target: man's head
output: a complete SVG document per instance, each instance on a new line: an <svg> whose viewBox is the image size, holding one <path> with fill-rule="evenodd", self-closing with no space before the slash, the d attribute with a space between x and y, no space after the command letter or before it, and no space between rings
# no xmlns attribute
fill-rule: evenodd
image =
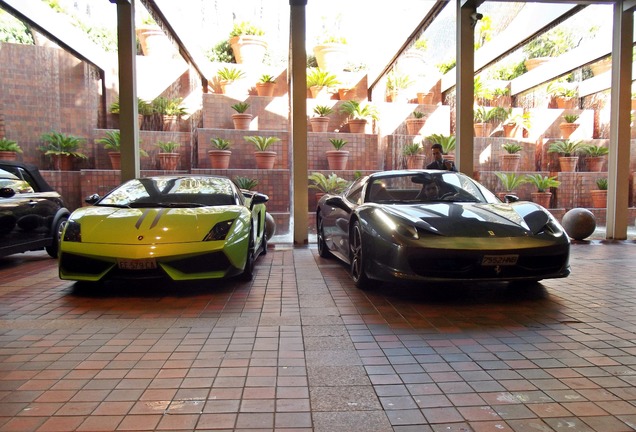
<svg viewBox="0 0 636 432"><path fill-rule="evenodd" d="M425 199L434 199L438 198L439 192L439 188L436 181L432 179L431 180L424 183L422 190L423 190Z"/></svg>
<svg viewBox="0 0 636 432"><path fill-rule="evenodd" d="M442 146L438 143L436 143L431 146L433 156L436 161L441 161L443 158Z"/></svg>

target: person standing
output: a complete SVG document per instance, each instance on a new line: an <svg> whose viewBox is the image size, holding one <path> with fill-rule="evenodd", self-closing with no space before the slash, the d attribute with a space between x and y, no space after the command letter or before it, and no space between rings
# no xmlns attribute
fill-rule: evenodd
<svg viewBox="0 0 636 432"><path fill-rule="evenodd" d="M449 160L443 158L442 146L438 143L436 143L431 146L434 161L427 165L426 168L429 169L447 170L457 172L457 169L453 161Z"/></svg>

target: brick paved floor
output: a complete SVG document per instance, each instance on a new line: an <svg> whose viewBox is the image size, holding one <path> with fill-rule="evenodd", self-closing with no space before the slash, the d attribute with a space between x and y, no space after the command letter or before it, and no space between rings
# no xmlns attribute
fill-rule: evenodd
<svg viewBox="0 0 636 432"><path fill-rule="evenodd" d="M636 255L635 242L606 243L597 241L572 246L573 274L568 279L550 280L530 289L512 290L505 286L446 286L420 290L384 285L365 293L354 288L343 264L318 257L315 248L277 248L259 259L253 283L231 281L176 285L167 283L113 284L98 292L83 292L57 277L56 262L40 252L0 259L0 431L106 431L193 430L359 432L384 431L636 431Z"/></svg>

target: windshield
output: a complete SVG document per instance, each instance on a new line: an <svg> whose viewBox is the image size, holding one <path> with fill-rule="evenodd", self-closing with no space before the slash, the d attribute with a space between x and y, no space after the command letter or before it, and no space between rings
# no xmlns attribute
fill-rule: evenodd
<svg viewBox="0 0 636 432"><path fill-rule="evenodd" d="M468 202L491 203L499 202L493 194L482 186L463 174L451 172L439 172L437 173L406 173L398 175L376 178L368 185L365 202L386 203L412 203L445 201L456 202Z"/></svg>
<svg viewBox="0 0 636 432"><path fill-rule="evenodd" d="M239 196L229 179L216 177L165 177L134 179L123 184L112 191L99 201L96 205L103 206L128 207L194 207L232 205L240 204Z"/></svg>

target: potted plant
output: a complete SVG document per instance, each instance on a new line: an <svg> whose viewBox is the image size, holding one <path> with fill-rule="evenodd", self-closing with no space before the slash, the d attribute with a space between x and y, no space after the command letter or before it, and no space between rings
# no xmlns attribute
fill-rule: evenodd
<svg viewBox="0 0 636 432"><path fill-rule="evenodd" d="M477 106L474 110L474 133L475 137L489 137L492 130L492 126L491 121L495 112L494 108L490 108L482 106Z"/></svg>
<svg viewBox="0 0 636 432"><path fill-rule="evenodd" d="M579 158L577 153L583 150L584 145L582 141L574 141L568 139L564 140L561 140L551 143L548 149L548 153L559 153L559 160L561 171L568 172L575 171Z"/></svg>
<svg viewBox="0 0 636 432"><path fill-rule="evenodd" d="M152 119L155 113L155 106L153 106L153 103L137 97L138 119L138 124L140 131L145 125L143 124L147 122L150 124L152 123ZM152 129L152 127L148 125L147 129Z"/></svg>
<svg viewBox="0 0 636 432"><path fill-rule="evenodd" d="M268 45L264 37L265 33L263 29L247 21L235 23L230 33L230 37L229 42L237 63L241 64L258 65L262 64Z"/></svg>
<svg viewBox="0 0 636 432"><path fill-rule="evenodd" d="M329 98L331 93L335 92L337 87L340 83L338 77L331 71L318 68L308 68L306 77L307 83L307 88L310 90L312 98Z"/></svg>
<svg viewBox="0 0 636 432"><path fill-rule="evenodd" d="M550 208L550 202L552 194L549 188L557 188L561 183L554 177L544 176L538 173L535 174L527 174L525 177L526 181L536 187L537 191L531 193L532 201L546 208Z"/></svg>
<svg viewBox="0 0 636 432"><path fill-rule="evenodd" d="M412 112L412 117L407 118L406 122L407 132L410 135L418 135L421 131L426 122L426 114L423 112L417 110Z"/></svg>
<svg viewBox="0 0 636 432"><path fill-rule="evenodd" d="M241 176L236 176L234 179L234 183L240 188L238 189L247 190L251 190L256 187L259 183L257 179Z"/></svg>
<svg viewBox="0 0 636 432"><path fill-rule="evenodd" d="M246 102L238 102L230 107L236 112L232 115L232 119L234 126L234 128L238 130L249 130L251 122L253 117L252 114L246 113L247 110L250 106L250 104Z"/></svg>
<svg viewBox="0 0 636 432"><path fill-rule="evenodd" d="M505 137L509 138L516 137L522 138L528 135L531 125L531 112L527 111L513 115L512 114L512 108L508 108L506 111L507 115L503 119L502 126L504 138Z"/></svg>
<svg viewBox="0 0 636 432"><path fill-rule="evenodd" d="M325 105L316 105L313 109L314 116L309 119L311 127L313 132L327 132L329 124L329 115L333 112L333 108L329 106Z"/></svg>
<svg viewBox="0 0 636 432"><path fill-rule="evenodd" d="M180 122L182 117L188 113L183 103L183 98L179 97L168 98L162 113L162 119L163 131L169 131L176 132L180 130Z"/></svg>
<svg viewBox="0 0 636 432"><path fill-rule="evenodd" d="M482 81L480 74L474 78L474 100L475 104L482 105L489 105L489 101L493 100L493 95L492 91L488 85Z"/></svg>
<svg viewBox="0 0 636 432"><path fill-rule="evenodd" d="M177 151L180 145L179 143L172 141L162 142L164 141L160 141L156 144L159 149L158 157L159 161L159 169L164 170L173 171L177 169L180 155Z"/></svg>
<svg viewBox="0 0 636 432"><path fill-rule="evenodd" d="M511 90L508 83L506 86L501 86L495 87L492 91L492 98L491 105L498 107L509 107L511 104Z"/></svg>
<svg viewBox="0 0 636 432"><path fill-rule="evenodd" d="M256 84L256 89L258 96L262 96L273 97L276 81L274 76L269 74L262 74L259 79L259 80Z"/></svg>
<svg viewBox="0 0 636 432"><path fill-rule="evenodd" d="M19 153L23 153L23 151L16 141L9 139L3 136L0 140L0 160L16 160L17 154Z"/></svg>
<svg viewBox="0 0 636 432"><path fill-rule="evenodd" d="M422 153L422 147L420 142L415 141L410 144L406 145L403 150L403 154L406 158L406 165L407 169L422 169L424 163L425 157Z"/></svg>
<svg viewBox="0 0 636 432"><path fill-rule="evenodd" d="M575 41L572 33L559 27L555 28L542 34L529 42L524 46L523 51L526 57L525 64L527 70L529 71L539 66L547 61L552 57L556 57L566 52L575 47Z"/></svg>
<svg viewBox="0 0 636 432"><path fill-rule="evenodd" d="M369 119L378 121L379 117L377 108L373 105L367 102L363 103L353 100L347 100L349 101L344 101L340 107L340 112L346 114L348 118L349 129L351 133L365 133L366 125Z"/></svg>
<svg viewBox="0 0 636 432"><path fill-rule="evenodd" d="M230 145L231 145L229 140L218 137L214 137L210 139L211 148L208 152L208 156L212 169L228 169L231 155Z"/></svg>
<svg viewBox="0 0 636 432"><path fill-rule="evenodd" d="M588 170L592 172L599 172L603 170L603 167L606 156L609 152L609 148L604 146L598 145L588 145L583 147L583 151L586 156L585 160Z"/></svg>
<svg viewBox="0 0 636 432"><path fill-rule="evenodd" d="M563 109L574 109L578 108L578 90L575 84L566 83L559 81L552 81L547 88L547 92L551 97L556 105L556 108Z"/></svg>
<svg viewBox="0 0 636 432"><path fill-rule="evenodd" d="M504 189L504 192L497 194L502 201L507 202L513 201L515 199L508 196L512 195L516 197L515 190L528 181L526 176L513 172L495 172L495 173Z"/></svg>
<svg viewBox="0 0 636 432"><path fill-rule="evenodd" d="M607 207L607 196L608 182L607 178L597 178L595 182L598 189L590 190L593 208L603 208Z"/></svg>
<svg viewBox="0 0 636 432"><path fill-rule="evenodd" d="M347 42L346 38L339 36L326 34L319 39L313 49L317 64L320 69L327 70L339 71L343 70L347 62Z"/></svg>
<svg viewBox="0 0 636 432"><path fill-rule="evenodd" d="M317 196L327 194L338 194L345 190L349 183L346 179L341 178L336 173L331 173L328 177L319 172L314 172L308 176L308 180L310 181L309 188L314 189L318 191Z"/></svg>
<svg viewBox="0 0 636 432"><path fill-rule="evenodd" d="M54 131L44 134L40 137L45 144L38 148L47 156L50 156L53 162L54 169L58 170L67 171L72 170L74 160L79 159L87 159L86 155L80 151L83 145L84 140L78 137Z"/></svg>
<svg viewBox="0 0 636 432"><path fill-rule="evenodd" d="M115 130L111 131L107 131L105 137L101 138L95 140L96 143L103 145L103 148L108 151L112 169L117 170L121 170L121 136L119 130ZM141 156L148 156L148 154L142 149L139 150Z"/></svg>
<svg viewBox="0 0 636 432"><path fill-rule="evenodd" d="M561 133L561 139L569 139L573 132L577 129L579 125L576 122L580 116L576 114L565 114L563 116L564 122L560 123L559 126Z"/></svg>
<svg viewBox="0 0 636 432"><path fill-rule="evenodd" d="M255 156L257 169L273 169L276 157L276 152L269 150L270 146L281 139L277 137L267 136L244 136L245 140L252 143L256 147Z"/></svg>
<svg viewBox="0 0 636 432"><path fill-rule="evenodd" d="M341 149L347 144L347 141L343 139L337 138L330 138L329 140L335 150L330 150L326 151L326 153L328 164L330 170L345 170L348 160L349 152Z"/></svg>
<svg viewBox="0 0 636 432"><path fill-rule="evenodd" d="M406 74L400 73L393 70L387 74L386 87L386 98L388 102L395 102L399 101L404 102L408 102L408 98L403 93L415 82Z"/></svg>
<svg viewBox="0 0 636 432"><path fill-rule="evenodd" d="M432 144L440 144L442 147L442 152L445 160L454 160L454 155L450 153L455 150L456 146L456 137L451 135L435 134L430 135L425 138Z"/></svg>
<svg viewBox="0 0 636 432"><path fill-rule="evenodd" d="M501 167L502 171L517 171L520 161L520 152L523 148L522 146L516 143L506 143L502 145L502 149L506 152L501 155Z"/></svg>
<svg viewBox="0 0 636 432"><path fill-rule="evenodd" d="M225 67L219 69L216 74L218 79L222 94L238 94L239 90L234 84L239 80L245 78L246 74L241 70L235 67L229 67L225 66Z"/></svg>

